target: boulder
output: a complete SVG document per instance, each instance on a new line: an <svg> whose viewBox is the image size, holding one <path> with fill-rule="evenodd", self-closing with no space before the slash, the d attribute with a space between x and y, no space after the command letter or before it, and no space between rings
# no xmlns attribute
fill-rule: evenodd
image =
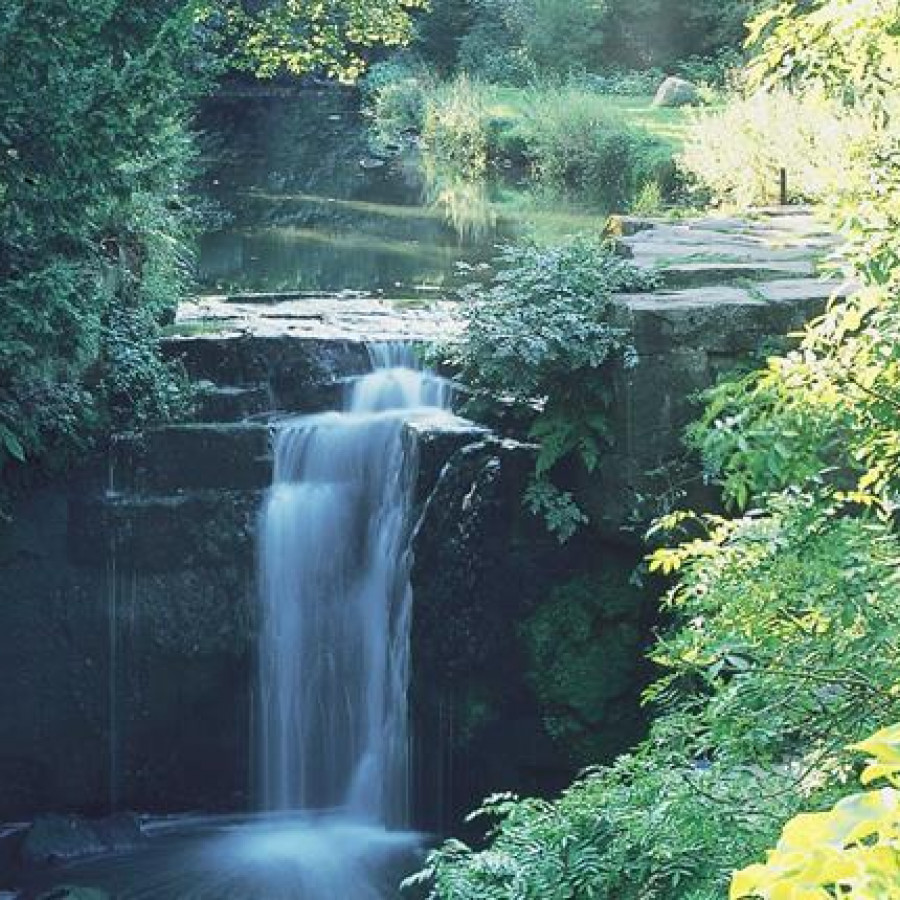
<svg viewBox="0 0 900 900"><path fill-rule="evenodd" d="M133 816L122 814L99 820L90 820L74 815L45 814L36 818L23 838L20 853L21 862L25 868L39 868L111 852L117 852L135 847L143 838L138 820Z"/></svg>
<svg viewBox="0 0 900 900"><path fill-rule="evenodd" d="M695 104L699 102L699 92L697 86L691 82L677 77L667 77L660 86L653 102L653 106L668 108Z"/></svg>

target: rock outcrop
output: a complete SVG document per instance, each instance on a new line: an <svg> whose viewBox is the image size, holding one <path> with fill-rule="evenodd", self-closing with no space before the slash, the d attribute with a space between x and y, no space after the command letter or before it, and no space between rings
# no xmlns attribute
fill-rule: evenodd
<svg viewBox="0 0 900 900"><path fill-rule="evenodd" d="M658 89L653 102L653 106L669 108L696 104L699 100L699 90L695 84L687 80L673 76L665 79Z"/></svg>
<svg viewBox="0 0 900 900"><path fill-rule="evenodd" d="M369 369L366 336L427 341L458 332L451 303L399 309L383 301L286 299L259 304L206 299L184 309L166 351L182 361L201 391L196 421L116 438L108 458L24 500L0 539L0 820L15 820L53 809L99 813L115 807L156 811L245 809L251 804L251 731L256 614L255 529L262 494L272 478L268 428L277 412L317 411L336 405L347 379ZM519 498L532 463L532 448L495 439L477 427L431 428L420 422L409 436L419 444L418 529L415 541L414 707L419 766L420 820L440 826L454 817L440 799L455 795L463 806L506 781L498 771L517 772L514 787L553 783L558 757L543 737L513 631L568 565L563 553L523 508ZM707 502L697 466L682 450L681 431L697 412L695 393L816 313L840 286L818 278L817 263L835 241L805 213L794 211L747 220L715 219L676 223L623 219L620 240L634 262L659 274L659 291L618 298L615 315L632 333L639 364L613 374L612 448L590 488L590 513L614 556L668 503Z"/></svg>

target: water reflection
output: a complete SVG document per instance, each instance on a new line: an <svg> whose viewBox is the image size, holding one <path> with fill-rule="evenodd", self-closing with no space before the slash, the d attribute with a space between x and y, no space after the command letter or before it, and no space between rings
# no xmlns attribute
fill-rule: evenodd
<svg viewBox="0 0 900 900"><path fill-rule="evenodd" d="M445 287L452 284L457 262L479 263L494 255L496 244L531 232L544 240L599 225L598 212L536 195L520 183L502 179L473 181L409 157L372 161L355 95L323 89L285 98L218 100L205 111L203 125L216 147L207 192L228 213L229 224L202 237L199 274L207 288L229 291L304 291L335 292L349 289L407 296L419 286Z"/></svg>
<svg viewBox="0 0 900 900"><path fill-rule="evenodd" d="M491 185L487 180L466 178L461 174L441 168L433 163L428 163L422 168L425 179L424 199L429 209L438 213L466 245L478 246L497 238L501 221L498 205L492 196Z"/></svg>

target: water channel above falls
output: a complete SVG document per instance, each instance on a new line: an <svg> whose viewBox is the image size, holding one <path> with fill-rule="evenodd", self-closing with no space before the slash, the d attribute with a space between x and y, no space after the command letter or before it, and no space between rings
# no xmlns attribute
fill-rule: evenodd
<svg viewBox="0 0 900 900"><path fill-rule="evenodd" d="M457 262L476 264L493 256L495 244L532 231L551 237L597 226L596 212L534 197L518 178L471 183L436 172L427 178L413 151L383 160L372 156L356 92L336 88L295 92L285 96L258 94L209 100L199 124L208 139L209 174L202 189L213 200L221 219L213 221L201 242L199 271L204 291L224 293L308 291L322 294L349 290L405 298L424 295L452 284Z"/></svg>

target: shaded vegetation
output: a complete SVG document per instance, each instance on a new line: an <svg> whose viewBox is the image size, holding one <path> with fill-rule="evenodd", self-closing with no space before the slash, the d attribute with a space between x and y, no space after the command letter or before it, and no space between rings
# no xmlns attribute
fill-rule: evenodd
<svg viewBox="0 0 900 900"><path fill-rule="evenodd" d="M572 491L566 487L568 469L574 465L592 472L598 466L608 439L606 411L611 400L608 384L600 375L606 365L635 365L628 329L614 323L612 296L617 291L645 289L654 279L616 255L614 248L595 236L582 235L563 245L546 248L527 243L502 249L487 285L476 283L464 291L467 326L464 342L451 349L451 361L472 393L466 409L482 419L496 415L497 397L505 407L504 417L540 444L534 477L525 500L532 510L543 514L551 530L566 541L587 519Z"/></svg>

